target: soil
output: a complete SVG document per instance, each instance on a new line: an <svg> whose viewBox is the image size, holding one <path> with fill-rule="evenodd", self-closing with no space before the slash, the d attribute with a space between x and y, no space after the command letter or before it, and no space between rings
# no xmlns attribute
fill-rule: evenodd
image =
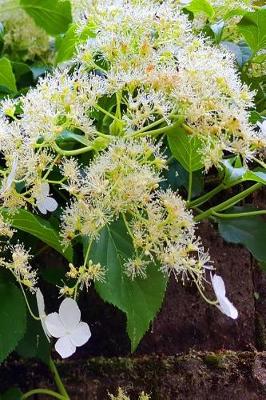
<svg viewBox="0 0 266 400"><path fill-rule="evenodd" d="M82 311L83 319L89 322L92 332L92 338L76 355L72 361L58 363L60 371L73 400L97 399L104 400L108 398L107 392L116 393L118 386L122 386L132 396L131 400L138 399L137 394L144 390L151 395L151 400L193 400L261 400L266 399L266 335L266 276L256 264L247 250L240 246L225 243L211 222L202 222L199 226L199 233L205 246L210 249L210 254L218 274L223 276L226 286L228 296L238 309L239 317L235 322L204 302L193 285L183 285L170 280L163 306L149 332L145 335L134 356L130 355L129 341L125 332L125 316L113 307L103 302L92 289L82 300ZM33 361L25 362L12 358L0 367L0 393L11 386L18 386L25 390L40 386L52 386L51 377L45 366Z"/></svg>

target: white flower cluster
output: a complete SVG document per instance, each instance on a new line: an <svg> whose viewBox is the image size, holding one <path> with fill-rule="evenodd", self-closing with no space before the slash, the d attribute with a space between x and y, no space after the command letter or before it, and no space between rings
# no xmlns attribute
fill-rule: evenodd
<svg viewBox="0 0 266 400"><path fill-rule="evenodd" d="M180 123L190 134L198 137L202 143L201 154L206 170L220 162L225 151L240 154L246 161L255 150L265 145L265 133L258 134L248 121L248 111L252 104L252 94L236 73L232 57L226 50L213 46L206 40L193 34L189 21L175 1L167 0L163 2L138 0L90 0L78 25L80 30L93 23L96 35L78 46L76 59L69 65L40 80L38 86L16 100L6 99L0 105L0 148L3 167L0 171L2 182L0 193L1 204L14 214L18 208L29 208L32 212L46 214L62 206L61 238L65 244L79 236L84 236L91 242L97 239L103 228L118 220L123 222L134 250L132 256L124 261L124 272L132 279L139 277L145 278L149 268L159 264L161 271L168 275L172 273L177 279L192 279L201 292L203 286L205 269L211 269L208 254L204 251L195 233L195 224L181 197L170 190L161 191L162 172L166 167L165 157L161 153L157 137ZM82 267L71 266L67 276L77 281L74 288L62 287L61 293L76 297L78 290L89 286L91 281L103 280L106 266L92 263L88 255ZM19 245L13 247L12 261L2 261L1 265L11 270L19 282L33 289L36 283L36 276L29 266L27 252ZM0 221L1 235L13 235L6 222ZM221 309L228 303L220 295Z"/></svg>

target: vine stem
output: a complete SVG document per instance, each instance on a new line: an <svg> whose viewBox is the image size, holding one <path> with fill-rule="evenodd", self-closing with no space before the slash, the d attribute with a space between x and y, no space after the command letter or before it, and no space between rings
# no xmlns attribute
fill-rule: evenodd
<svg viewBox="0 0 266 400"><path fill-rule="evenodd" d="M64 150L59 147L55 142L53 145L54 150L58 153L58 154L68 156L73 156L83 154L92 150L93 150L93 147L91 146L83 147L79 149L73 150Z"/></svg>
<svg viewBox="0 0 266 400"><path fill-rule="evenodd" d="M263 186L263 184L261 183L257 183L254 185L240 193L225 201L201 213L194 218L195 222L197 222L207 218L213 215L214 212L222 211L227 209L231 207L252 193L256 190Z"/></svg>
<svg viewBox="0 0 266 400"><path fill-rule="evenodd" d="M261 160L258 159L254 157L251 158L264 168L266 169L266 163L265 163Z"/></svg>
<svg viewBox="0 0 266 400"><path fill-rule="evenodd" d="M160 134L166 134L172 130L172 129L177 128L181 126L183 122L183 117L178 117L176 121L173 124L165 126L164 127L153 130L148 130L140 132L140 131L137 132L130 136L133 138L137 138L147 136L147 135L152 136L156 136ZM152 125L149 125L149 129L150 127Z"/></svg>
<svg viewBox="0 0 266 400"><path fill-rule="evenodd" d="M33 396L40 394L47 395L56 399L62 400L66 400L66 398L65 397L60 394L48 389L34 389L22 395L21 400L25 400ZM69 398L69 397L67 398L68 400Z"/></svg>
<svg viewBox="0 0 266 400"><path fill-rule="evenodd" d="M219 218L228 219L233 218L250 217L260 215L266 215L266 210L256 210L254 211L238 213L234 213L226 214L218 213L214 211L212 212L212 216L213 215Z"/></svg>
<svg viewBox="0 0 266 400"><path fill-rule="evenodd" d="M53 376L57 387L61 395L61 397L57 397L66 400L70 400L70 398L64 386L57 369L55 364L51 357L50 356L49 363L49 367L51 372Z"/></svg>

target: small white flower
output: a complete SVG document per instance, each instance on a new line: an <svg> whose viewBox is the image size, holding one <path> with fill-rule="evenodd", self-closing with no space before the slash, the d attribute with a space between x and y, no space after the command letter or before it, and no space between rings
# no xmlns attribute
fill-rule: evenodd
<svg viewBox="0 0 266 400"><path fill-rule="evenodd" d="M216 275L211 276L212 285L219 304L217 306L220 310L223 313L229 317L235 320L238 316L238 311L225 295L226 293L225 287L223 279L219 276L215 274Z"/></svg>
<svg viewBox="0 0 266 400"><path fill-rule="evenodd" d="M54 337L58 339L55 345L56 351L60 354L62 358L66 358L70 356L75 353L77 347L84 345L91 337L91 332L89 327L87 323L81 321L81 313L76 301L70 298L65 298L61 304L59 309L59 313L52 313L48 315L45 319L45 324L49 334Z"/></svg>
<svg viewBox="0 0 266 400"><path fill-rule="evenodd" d="M50 343L50 339L49 338L50 336L47 330L45 323L46 316L45 309L45 305L43 296L41 291L38 287L36 294L37 304L39 316L41 321L42 327L47 338Z"/></svg>
<svg viewBox="0 0 266 400"><path fill-rule="evenodd" d="M262 132L262 134L266 136L266 120L265 120L261 123L262 122L257 122L257 124L261 130Z"/></svg>
<svg viewBox="0 0 266 400"><path fill-rule="evenodd" d="M5 181L2 186L1 190L1 194L2 194L8 190L9 190L15 178L17 168L18 164L18 159L19 158L15 157L12 164L11 170Z"/></svg>
<svg viewBox="0 0 266 400"><path fill-rule="evenodd" d="M49 212L55 211L58 206L58 204L56 200L49 196L49 189L50 191L49 184L46 182L41 184L40 191L37 197L36 198L36 205L39 210L42 214L47 214L47 211L51 211Z"/></svg>

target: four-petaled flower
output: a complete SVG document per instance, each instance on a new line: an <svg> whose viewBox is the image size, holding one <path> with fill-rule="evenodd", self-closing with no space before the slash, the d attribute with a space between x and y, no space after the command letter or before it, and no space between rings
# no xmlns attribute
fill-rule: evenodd
<svg viewBox="0 0 266 400"><path fill-rule="evenodd" d="M81 313L76 301L70 298L65 298L61 304L59 309L59 313L54 312L46 316L45 321L44 319L45 326L49 334L50 335L58 339L55 346L56 351L60 354L62 358L66 358L70 356L75 353L77 347L84 345L91 337L91 332L89 327L87 323L81 321Z"/></svg>
<svg viewBox="0 0 266 400"><path fill-rule="evenodd" d="M49 189L49 184L46 182L41 184L39 193L37 197L36 198L36 205L39 210L42 214L47 214L47 211L51 211L49 212L55 211L58 205L57 201L50 196L49 195L50 187Z"/></svg>
<svg viewBox="0 0 266 400"><path fill-rule="evenodd" d="M213 288L218 301L218 305L217 306L220 310L223 313L229 317L235 320L238 316L238 312L236 308L234 306L229 300L226 296L226 292L224 283L223 279L219 276L215 274L216 275L211 275L211 279Z"/></svg>

